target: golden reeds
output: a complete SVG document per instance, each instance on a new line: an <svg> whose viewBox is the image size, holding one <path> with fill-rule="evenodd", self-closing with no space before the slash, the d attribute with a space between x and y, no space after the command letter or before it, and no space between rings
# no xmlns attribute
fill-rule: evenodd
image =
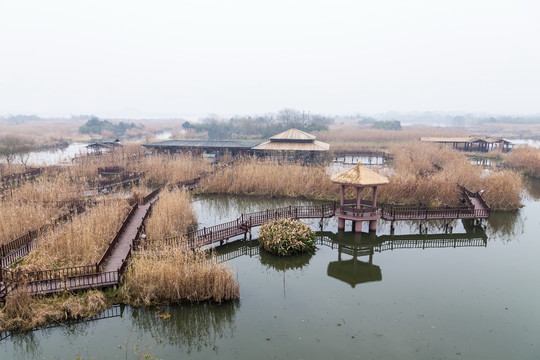
<svg viewBox="0 0 540 360"><path fill-rule="evenodd" d="M188 192L180 190L175 190L171 191L165 190L159 194L159 200L153 205L152 214L147 220L146 229L146 234L149 239L161 239L168 237L185 234L196 224L196 218L191 206L191 197Z"/></svg>
<svg viewBox="0 0 540 360"><path fill-rule="evenodd" d="M75 218L70 222L54 230L46 236L39 240L37 248L29 254L22 266L31 266L33 270L40 269L47 269L94 264L98 261L105 251L108 245L120 227L129 210L129 206L124 199L111 199L97 205L87 212Z"/></svg>
<svg viewBox="0 0 540 360"><path fill-rule="evenodd" d="M37 229L48 223L54 218L63 212L55 207L51 207L43 203L30 203L18 201L6 201L0 203L0 212L1 216L0 227L0 244L5 244L27 233L28 231Z"/></svg>
<svg viewBox="0 0 540 360"><path fill-rule="evenodd" d="M128 272L121 291L127 303L138 305L148 305L171 302L181 302L186 301L190 302L209 301L221 302L238 298L239 294L239 286L235 279L233 271L229 269L223 264L218 264L213 258L209 259L204 251L193 251L184 248L172 247L159 252L145 251L140 252L134 259L133 265Z"/></svg>
<svg viewBox="0 0 540 360"><path fill-rule="evenodd" d="M529 176L535 178L540 178L540 149L529 147L517 147L512 150L506 157L504 162L506 166L518 171L521 171L524 175Z"/></svg>
<svg viewBox="0 0 540 360"><path fill-rule="evenodd" d="M290 197L301 197L313 199L322 199L337 198L339 191L339 186L331 182L324 165L304 166L296 164L281 164L253 159L245 159L236 163L232 166L208 177L201 182L201 191L207 193L247 195L257 195L273 197L285 196Z"/></svg>
<svg viewBox="0 0 540 360"><path fill-rule="evenodd" d="M95 315L106 309L108 305L102 292L94 290L90 291L78 296L73 296L65 295L53 297L43 298L36 297L32 298L28 292L23 288L18 288L7 297L4 307L0 309L0 331L17 330L27 330L53 322L57 322L88 317Z"/></svg>

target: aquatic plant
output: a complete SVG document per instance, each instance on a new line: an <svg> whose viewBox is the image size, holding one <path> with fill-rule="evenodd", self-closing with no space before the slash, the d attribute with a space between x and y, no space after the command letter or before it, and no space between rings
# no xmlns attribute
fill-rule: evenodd
<svg viewBox="0 0 540 360"><path fill-rule="evenodd" d="M173 302L180 303L184 301L191 302L209 301L220 302L239 298L239 285L235 279L234 272L224 264L218 264L213 257L209 258L204 250L193 251L185 248L171 247L160 251L141 251L134 259L133 263L126 276L125 282L121 289L121 294L127 303L135 305L148 305Z"/></svg>
<svg viewBox="0 0 540 360"><path fill-rule="evenodd" d="M267 251L280 256L288 256L311 251L315 248L315 234L309 226L297 220L282 218L262 225L259 234L259 245Z"/></svg>
<svg viewBox="0 0 540 360"><path fill-rule="evenodd" d="M146 234L148 239L162 239L166 237L170 237L187 233L196 223L196 219L192 209L191 203L192 199L189 193L185 191L179 190L170 191L164 190L159 195L159 200L154 204L151 215L148 219L146 226Z"/></svg>

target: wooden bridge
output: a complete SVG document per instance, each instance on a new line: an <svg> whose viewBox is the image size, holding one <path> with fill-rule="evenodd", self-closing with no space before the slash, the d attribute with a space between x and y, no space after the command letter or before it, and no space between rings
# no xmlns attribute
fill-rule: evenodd
<svg viewBox="0 0 540 360"><path fill-rule="evenodd" d="M316 245L325 246L334 249L340 248L341 252L353 256L369 256L376 252L392 251L402 249L456 248L467 247L487 247L487 235L482 231L471 234L467 233L455 234L436 234L420 235L416 234L396 235L388 235L376 236L366 241L357 244L341 241L338 234L330 232L318 232ZM259 255L259 246L257 240L236 242L227 244L214 248L214 255L218 262L225 262L243 256L249 256L251 257Z"/></svg>
<svg viewBox="0 0 540 360"><path fill-rule="evenodd" d="M391 221L408 220L452 219L478 219L490 217L490 209L479 193L473 193L461 187L466 206L457 207L431 208L388 206L375 209L363 205L358 208L337 207L335 203L308 206L286 207L243 214L235 220L210 227L206 227L180 236L163 239L139 241L142 227L152 205L158 198L161 188L154 191L133 207L102 257L97 264L62 269L27 272L12 271L5 268L15 259L26 255L32 249L29 245L33 239L30 235L24 244L15 249L6 250L2 247L2 268L0 272L0 299L19 286L25 286L32 295L114 286L120 284L130 261L133 250L139 247L143 248L169 245L196 248L227 240L240 235L251 234L252 228L280 218L314 218L321 219L334 217L337 211L349 211L360 221L373 216Z"/></svg>
<svg viewBox="0 0 540 360"><path fill-rule="evenodd" d="M239 235L251 234L251 229L274 220L282 218L290 218L294 219L307 218L315 218L320 219L334 217L335 205L333 204L327 204L307 206L286 207L243 214L235 220L221 224L193 231L183 235L161 239L147 240L139 245L143 248L159 246L187 246L190 248L195 248L200 247L218 242L222 242Z"/></svg>
<svg viewBox="0 0 540 360"><path fill-rule="evenodd" d="M118 232L109 244L104 254L96 264L41 271L13 271L3 267L0 271L0 299L4 298L11 292L22 286L32 295L44 295L62 292L116 286L121 283L130 261L133 242L140 234L144 220L148 216L150 207L157 200L160 188L144 198L140 205L136 203L127 216ZM31 249L34 239L32 238L25 245L9 254L15 253L21 257L26 255ZM10 262L13 258L9 256L7 261L2 260L2 264Z"/></svg>

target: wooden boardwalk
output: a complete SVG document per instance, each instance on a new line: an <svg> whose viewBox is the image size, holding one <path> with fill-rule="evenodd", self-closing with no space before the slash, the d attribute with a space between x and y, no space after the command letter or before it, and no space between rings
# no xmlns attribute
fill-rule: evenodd
<svg viewBox="0 0 540 360"><path fill-rule="evenodd" d="M139 242L141 229L152 205L157 200L162 187L147 195L141 203L134 206L115 237L98 263L92 265L53 270L23 273L2 268L0 272L0 298L5 297L8 291L13 291L18 285L26 286L31 295L113 286L120 284L131 258L133 248L176 246L186 246L190 248L197 248L223 241L241 235L251 234L252 228L280 218L314 218L321 219L334 217L337 211L348 211L346 207L340 208L333 203L309 206L286 207L243 214L236 220L197 230L178 237ZM390 221L409 220L454 219L481 219L490 217L490 209L483 199L480 193L472 193L464 188L460 188L465 205L458 207L431 208L427 207L385 206L376 209L362 206L358 209L352 209L351 213L361 221L374 216ZM421 242L412 239L404 243L404 247L426 246L425 240ZM438 239L433 246L441 243ZM194 185L190 183L181 186Z"/></svg>

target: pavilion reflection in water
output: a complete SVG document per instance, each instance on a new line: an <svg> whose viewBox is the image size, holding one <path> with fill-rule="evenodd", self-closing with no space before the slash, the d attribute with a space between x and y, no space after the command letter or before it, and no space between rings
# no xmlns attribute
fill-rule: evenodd
<svg viewBox="0 0 540 360"><path fill-rule="evenodd" d="M361 233L355 233L339 231L338 233L322 232L317 233L317 246L324 246L337 250L337 261L333 261L328 264L327 275L347 283L353 288L359 284L382 280L382 272L379 266L373 264L374 254L386 251L391 251L401 249L459 248L466 247L486 247L488 237L483 229L466 227L466 233L450 233L434 234L380 235ZM258 256L264 264L281 270L294 269L299 267L299 263L294 261L284 262L282 258L273 255L260 253L257 239L250 241L238 241L215 248L216 259L221 262L244 256L254 257ZM302 258L301 264L307 265L311 256ZM344 255L351 257L344 260ZM365 257L365 261L358 259ZM277 262L274 267L272 261Z"/></svg>

